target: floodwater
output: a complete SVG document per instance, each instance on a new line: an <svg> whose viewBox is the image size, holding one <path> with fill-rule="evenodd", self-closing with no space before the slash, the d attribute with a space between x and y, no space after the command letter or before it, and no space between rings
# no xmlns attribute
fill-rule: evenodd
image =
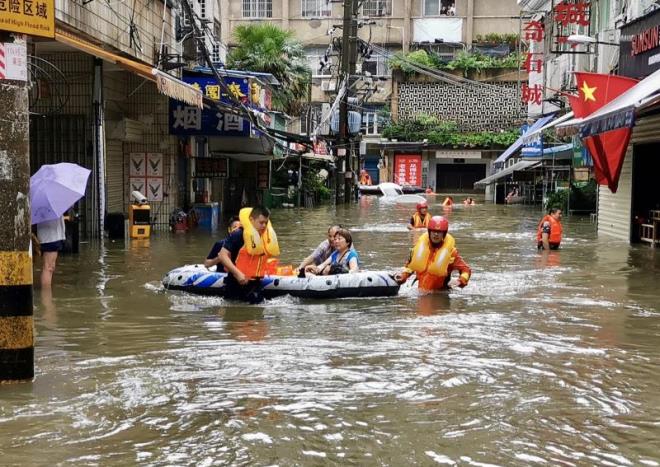
<svg viewBox="0 0 660 467"><path fill-rule="evenodd" d="M537 253L532 236L541 211L527 207L482 205L456 208L448 214L459 251L475 271L467 289L423 297L406 287L397 298L314 301L286 297L253 306L163 291L158 281L165 272L181 264L201 262L214 240L209 233L155 235L149 242L84 244L80 255L61 258L52 297L35 288L36 376L34 383L0 387L0 462L4 465L393 465L660 465L660 250L597 238L588 217L565 218L566 237L561 252ZM285 262L299 261L324 238L326 225L337 221L351 228L364 267L391 270L402 265L415 236L403 228L412 208L373 198L362 198L357 205L273 212Z"/></svg>

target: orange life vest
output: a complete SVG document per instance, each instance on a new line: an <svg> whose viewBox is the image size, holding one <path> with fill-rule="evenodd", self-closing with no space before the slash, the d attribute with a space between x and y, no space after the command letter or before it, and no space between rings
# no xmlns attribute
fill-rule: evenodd
<svg viewBox="0 0 660 467"><path fill-rule="evenodd" d="M423 219L422 218L418 211L416 211L413 215L413 228L427 228L431 218L431 215L427 212Z"/></svg>
<svg viewBox="0 0 660 467"><path fill-rule="evenodd" d="M270 274L275 274L279 261L275 258L280 253L276 235L269 220L267 226L263 233L259 233L251 224L249 218L252 208L243 208L239 213L239 217L243 226L243 232L244 246L240 249L235 263L237 268L249 279L256 278L260 278Z"/></svg>
<svg viewBox="0 0 660 467"><path fill-rule="evenodd" d="M553 217L549 215L545 215L538 225L537 230L537 242L542 242L543 225L547 220L550 224L550 232L548 240L550 244L554 244L559 245L561 241L562 237L563 228L561 223Z"/></svg>
<svg viewBox="0 0 660 467"><path fill-rule="evenodd" d="M372 185L372 180L369 174L367 173L363 173L360 177L360 184L369 186Z"/></svg>

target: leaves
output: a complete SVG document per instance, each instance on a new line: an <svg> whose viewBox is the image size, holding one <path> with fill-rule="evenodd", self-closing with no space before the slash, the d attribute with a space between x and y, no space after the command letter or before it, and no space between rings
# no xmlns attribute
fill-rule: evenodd
<svg viewBox="0 0 660 467"><path fill-rule="evenodd" d="M271 23L241 25L236 27L234 31L237 46L231 49L227 59L228 68L250 71L270 73L276 77L281 84L279 88L273 89L273 108L294 115L299 114L302 106L306 100L311 82L311 70L308 68L304 49L301 43L295 40L292 31L286 31Z"/></svg>
<svg viewBox="0 0 660 467"><path fill-rule="evenodd" d="M384 137L400 141L417 142L425 140L432 144L456 148L480 148L507 147L514 143L519 136L519 130L503 130L499 132L461 132L457 124L452 121L444 121L435 116L420 114L415 119L401 121L396 123L392 122L382 131Z"/></svg>
<svg viewBox="0 0 660 467"><path fill-rule="evenodd" d="M417 72L412 65L418 65L428 68L439 70L463 70L465 74L471 71L480 72L485 69L500 68L508 68L519 69L522 62L522 56L516 52L502 58L492 57L476 52L469 52L463 51L458 53L454 59L446 63L441 60L437 55L428 53L424 50L418 50L407 54L397 53L389 60L389 68L402 70L405 74L413 74Z"/></svg>

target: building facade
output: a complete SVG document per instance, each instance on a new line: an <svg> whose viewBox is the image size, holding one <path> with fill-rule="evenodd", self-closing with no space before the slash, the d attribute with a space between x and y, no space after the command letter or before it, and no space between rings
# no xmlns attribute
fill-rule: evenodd
<svg viewBox="0 0 660 467"><path fill-rule="evenodd" d="M384 123L378 111L391 101L392 89L392 74L387 64L389 56L400 51L406 52L419 47L431 48L447 57L452 57L456 52L469 48L476 38L492 33L517 33L519 28L519 10L515 0L496 2L489 0L367 0L362 3L359 19L359 38L375 47L359 59L358 71L374 78L374 91L369 100L361 109L365 136L377 139ZM338 53L331 45L333 41L341 37L341 30L333 27L342 23L343 3L324 0L219 0L222 15L221 42L231 48L233 41L232 32L236 26L256 21L268 21L294 32L296 38L302 42L307 50L309 63L313 73L312 112L293 124L293 128L304 134L322 118L321 104L331 102L337 89Z"/></svg>

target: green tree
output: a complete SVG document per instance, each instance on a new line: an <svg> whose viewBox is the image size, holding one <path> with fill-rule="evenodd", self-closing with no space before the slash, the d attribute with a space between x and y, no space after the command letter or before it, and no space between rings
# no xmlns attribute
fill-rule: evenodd
<svg viewBox="0 0 660 467"><path fill-rule="evenodd" d="M282 29L270 23L243 25L237 27L234 32L237 45L231 49L227 59L228 68L250 71L271 73L282 85L273 90L273 106L275 110L283 111L291 115L296 115L300 114L302 106L307 99L311 78L311 71L308 67L304 50L302 44L294 39L293 33Z"/></svg>

